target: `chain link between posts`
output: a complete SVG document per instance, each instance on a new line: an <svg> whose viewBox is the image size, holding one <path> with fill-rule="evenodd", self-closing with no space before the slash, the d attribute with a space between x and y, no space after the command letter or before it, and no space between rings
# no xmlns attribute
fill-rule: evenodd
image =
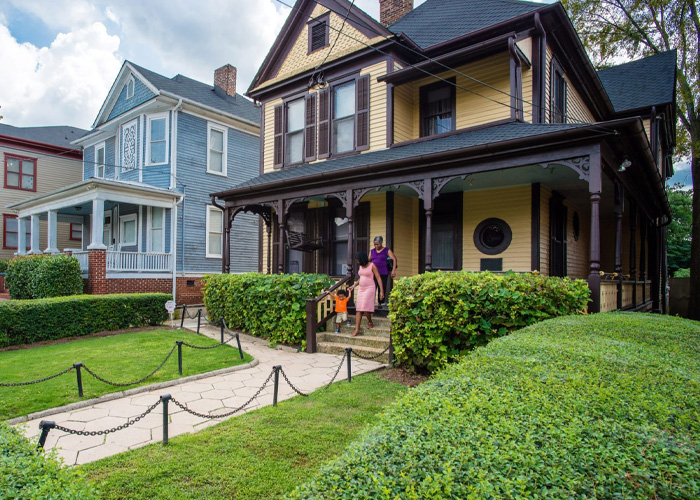
<svg viewBox="0 0 700 500"><path fill-rule="evenodd" d="M21 386L30 385L47 381L65 374L73 370L76 367L72 366L56 374L36 380L32 381L15 383L0 383L0 387L14 387Z"/></svg>
<svg viewBox="0 0 700 500"><path fill-rule="evenodd" d="M125 423L119 426L109 429L97 431L80 431L64 427L56 424L54 429L60 430L69 434L84 436L96 436L109 434L126 428L136 423L154 410L162 402L160 398L144 412L136 417L130 419Z"/></svg>
<svg viewBox="0 0 700 500"><path fill-rule="evenodd" d="M144 377L135 381L127 383L120 383L109 381L98 375L85 365L81 365L88 373L98 380L103 382L109 385L121 387L125 387L138 384L146 380L155 374L159 370L160 370L172 355L178 345L174 345L168 354L160 364L157 368L156 368L150 373Z"/></svg>

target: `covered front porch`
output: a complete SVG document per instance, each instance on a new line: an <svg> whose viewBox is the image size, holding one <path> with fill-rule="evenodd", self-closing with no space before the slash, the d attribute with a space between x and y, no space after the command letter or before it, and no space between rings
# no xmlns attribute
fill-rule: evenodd
<svg viewBox="0 0 700 500"><path fill-rule="evenodd" d="M169 279L174 273L177 207L183 195L179 193L134 183L92 178L52 192L31 198L9 206L18 213L19 234L26 234L27 238L19 238L17 255L53 254L66 253L74 256L79 262L84 278L89 279L92 275L107 278L152 278ZM59 221L70 223L71 238L77 244L69 248L57 248L57 226ZM40 248L40 223L47 220L47 248ZM94 292L93 287L88 285L88 289Z"/></svg>

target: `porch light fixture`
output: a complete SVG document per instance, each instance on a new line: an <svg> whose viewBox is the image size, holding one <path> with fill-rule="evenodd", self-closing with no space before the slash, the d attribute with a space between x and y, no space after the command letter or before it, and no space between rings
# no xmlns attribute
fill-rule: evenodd
<svg viewBox="0 0 700 500"><path fill-rule="evenodd" d="M82 210L82 206L76 206L75 209L78 213L79 212Z"/></svg>
<svg viewBox="0 0 700 500"><path fill-rule="evenodd" d="M630 167L632 163L629 159L625 158L622 162L618 168L618 172L623 172L628 168Z"/></svg>

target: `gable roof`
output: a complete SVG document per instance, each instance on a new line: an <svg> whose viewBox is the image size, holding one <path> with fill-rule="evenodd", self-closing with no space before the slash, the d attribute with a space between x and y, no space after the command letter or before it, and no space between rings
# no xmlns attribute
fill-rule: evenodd
<svg viewBox="0 0 700 500"><path fill-rule="evenodd" d="M389 27L389 30L397 34L402 33L407 36L420 47L424 49L467 35L488 27L507 21L548 6L547 4L515 0L429 0L405 15Z"/></svg>
<svg viewBox="0 0 700 500"><path fill-rule="evenodd" d="M598 75L613 105L616 112L620 112L675 102L676 66L677 50L672 50L666 52L598 71Z"/></svg>
<svg viewBox="0 0 700 500"><path fill-rule="evenodd" d="M68 126L21 127L17 127L6 124L0 124L0 135L4 135L68 149L79 149L70 143L84 135L89 131L80 128Z"/></svg>

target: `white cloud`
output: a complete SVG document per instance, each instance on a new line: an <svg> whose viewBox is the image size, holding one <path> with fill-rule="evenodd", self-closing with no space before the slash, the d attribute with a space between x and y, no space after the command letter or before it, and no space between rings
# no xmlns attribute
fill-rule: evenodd
<svg viewBox="0 0 700 500"><path fill-rule="evenodd" d="M94 3L86 0L11 0L11 2L16 9L29 13L40 19L50 28L58 30L71 30L75 28L88 26L100 18L99 10Z"/></svg>
<svg viewBox="0 0 700 500"><path fill-rule="evenodd" d="M28 43L19 44L6 27L0 24L0 58L6 68L12 68L11 78L0 78L0 102L5 123L18 126L35 126L64 124L87 128L91 125L122 63L117 53L119 46L119 37L109 35L102 23L94 23L67 33L60 33L49 47L38 48Z"/></svg>

